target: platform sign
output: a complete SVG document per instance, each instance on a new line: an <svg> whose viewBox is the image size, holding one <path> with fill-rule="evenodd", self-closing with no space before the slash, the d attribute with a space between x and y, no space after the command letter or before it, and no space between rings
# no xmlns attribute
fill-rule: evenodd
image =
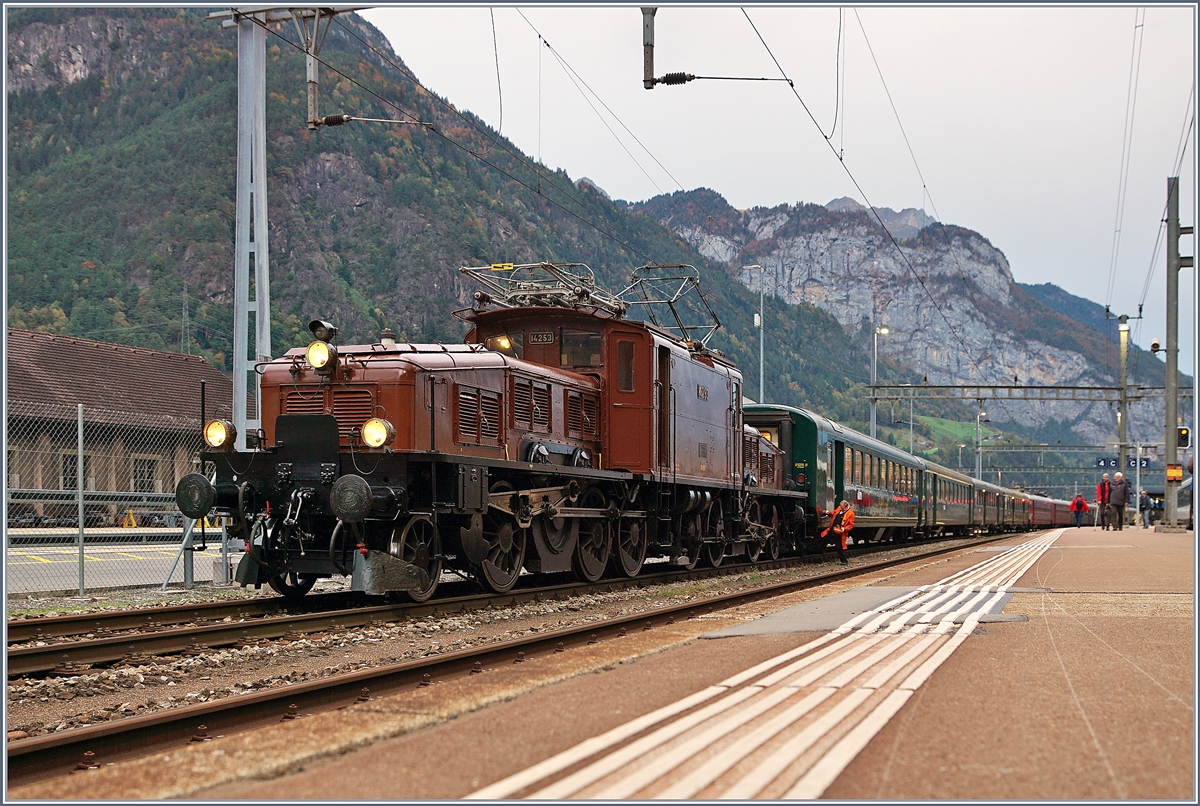
<svg viewBox="0 0 1200 806"><path fill-rule="evenodd" d="M1131 469L1137 468L1139 465L1139 460L1135 459L1127 459L1127 467ZM1140 468L1150 468L1150 459L1145 457L1140 459Z"/></svg>
<svg viewBox="0 0 1200 806"><path fill-rule="evenodd" d="M1118 459L1115 457L1100 457L1096 459L1096 468L1115 468L1119 467Z"/></svg>
<svg viewBox="0 0 1200 806"><path fill-rule="evenodd" d="M1183 478L1183 468L1182 464L1168 464L1166 467L1166 479L1168 482L1173 481L1180 482Z"/></svg>

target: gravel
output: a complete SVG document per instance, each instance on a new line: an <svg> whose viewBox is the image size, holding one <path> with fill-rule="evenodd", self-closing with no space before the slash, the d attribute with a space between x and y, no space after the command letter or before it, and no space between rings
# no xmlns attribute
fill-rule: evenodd
<svg viewBox="0 0 1200 806"><path fill-rule="evenodd" d="M230 697L349 672L608 619L792 579L806 578L830 571L830 562L776 570L756 570L712 579L643 587L450 615L439 615L310 635L298 640L277 639L239 648L214 649L196 656L163 658L160 663L93 670L80 676L9 680L7 692L9 741ZM908 546L872 555L871 561L922 552L925 546ZM187 595L228 597L234 590L197 590ZM94 609L108 609L121 604L110 598ZM207 601L172 597L171 603Z"/></svg>

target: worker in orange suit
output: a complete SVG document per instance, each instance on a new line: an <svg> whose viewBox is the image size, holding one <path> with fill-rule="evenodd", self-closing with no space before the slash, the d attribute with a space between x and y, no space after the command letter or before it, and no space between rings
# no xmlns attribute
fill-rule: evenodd
<svg viewBox="0 0 1200 806"><path fill-rule="evenodd" d="M847 500L841 500L832 515L830 525L822 533L820 537L824 538L832 531L838 540L837 545L839 558L842 565L849 565L846 550L846 535L853 529L855 516Z"/></svg>

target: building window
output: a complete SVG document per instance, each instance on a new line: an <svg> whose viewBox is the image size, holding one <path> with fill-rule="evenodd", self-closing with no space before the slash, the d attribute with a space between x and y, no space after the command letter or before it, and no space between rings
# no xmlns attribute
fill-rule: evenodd
<svg viewBox="0 0 1200 806"><path fill-rule="evenodd" d="M157 479L158 459L149 457L134 457L132 461L132 488L134 492L141 492L150 493L161 492L161 483Z"/></svg>
<svg viewBox="0 0 1200 806"><path fill-rule="evenodd" d="M78 490L78 456L74 453L61 453L60 458L60 490ZM91 476L91 455L84 453L83 458L83 466L85 483Z"/></svg>

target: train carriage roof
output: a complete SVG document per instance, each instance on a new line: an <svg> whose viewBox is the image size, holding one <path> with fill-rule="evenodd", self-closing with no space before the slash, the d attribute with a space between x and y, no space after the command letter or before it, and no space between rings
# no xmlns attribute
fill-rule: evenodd
<svg viewBox="0 0 1200 806"><path fill-rule="evenodd" d="M961 472L927 460L925 460L925 467L927 471L935 473L940 476L948 478L954 481L973 486L978 483L975 479Z"/></svg>
<svg viewBox="0 0 1200 806"><path fill-rule="evenodd" d="M747 404L743 410L748 413L775 411L787 412L794 417L804 417L814 424L818 431L827 433L849 445L866 450L900 464L921 469L927 468L925 460L907 453L895 447L849 428L818 414L801 408L777 404Z"/></svg>

